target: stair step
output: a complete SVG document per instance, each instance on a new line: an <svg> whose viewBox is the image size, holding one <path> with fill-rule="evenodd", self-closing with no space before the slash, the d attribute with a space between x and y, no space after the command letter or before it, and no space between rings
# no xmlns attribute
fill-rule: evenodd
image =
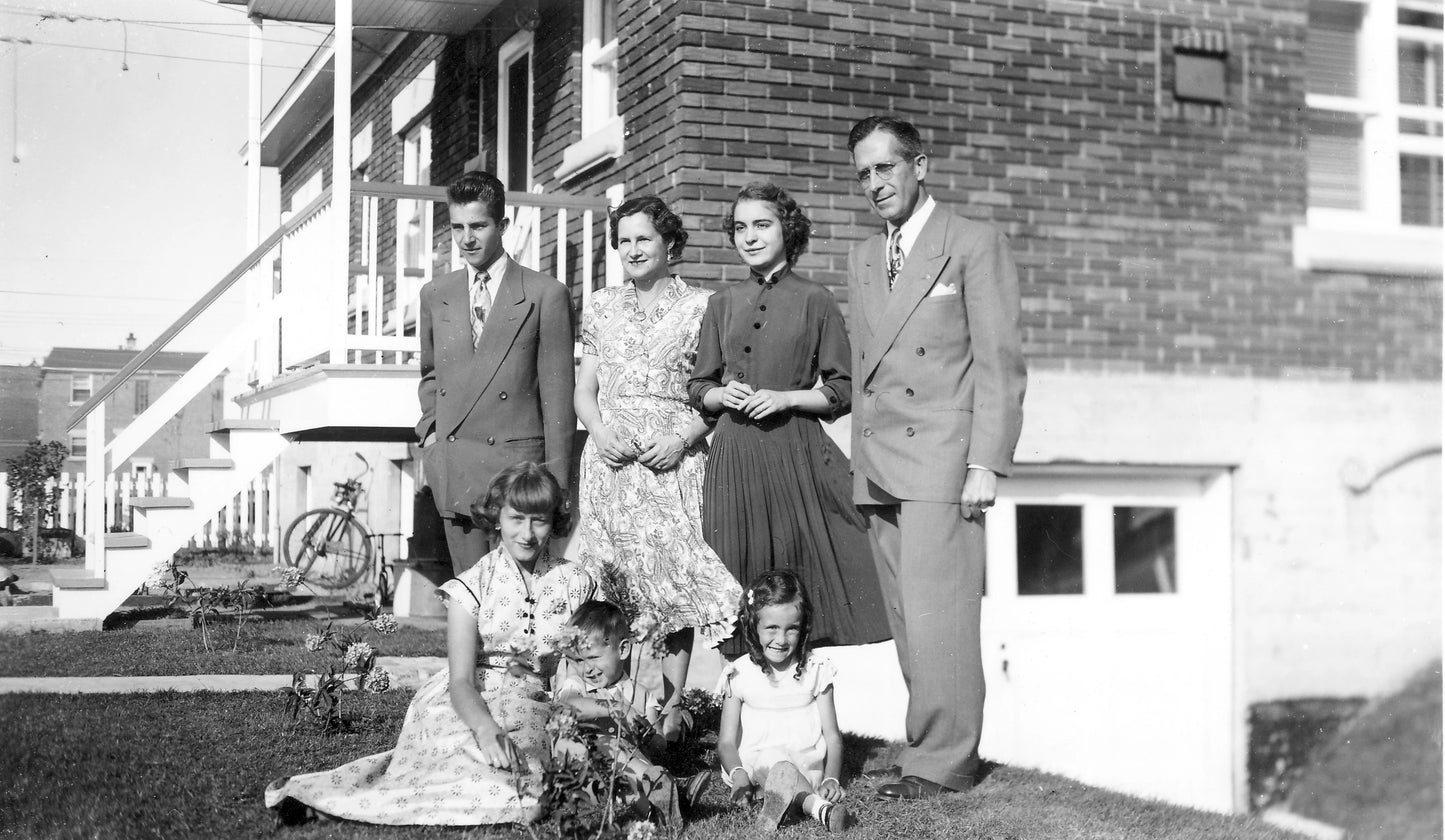
<svg viewBox="0 0 1445 840"><path fill-rule="evenodd" d="M151 545L150 539L142 534L130 532L110 533L105 535L105 548L110 549L147 548Z"/></svg>
<svg viewBox="0 0 1445 840"><path fill-rule="evenodd" d="M209 430L211 433L239 430L280 431L280 421L268 419L227 418Z"/></svg>
<svg viewBox="0 0 1445 840"><path fill-rule="evenodd" d="M57 570L51 572L54 588L58 590L96 590L105 589L107 584L105 579L85 570Z"/></svg>
<svg viewBox="0 0 1445 840"><path fill-rule="evenodd" d="M188 509L193 507L192 501L185 497L136 497L131 500L131 507L142 509Z"/></svg>
<svg viewBox="0 0 1445 840"><path fill-rule="evenodd" d="M235 465L234 460L221 458L187 458L176 461L173 465L173 470L190 469L233 469Z"/></svg>

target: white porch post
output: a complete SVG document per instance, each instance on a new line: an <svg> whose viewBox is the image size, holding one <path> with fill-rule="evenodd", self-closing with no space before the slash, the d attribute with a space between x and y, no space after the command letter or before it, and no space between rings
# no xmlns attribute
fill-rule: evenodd
<svg viewBox="0 0 1445 840"><path fill-rule="evenodd" d="M109 476L105 438L106 420L106 405L102 400L86 418L85 501L85 516L86 568L88 572L104 578L106 572L105 549L106 514L109 502L106 496L106 483Z"/></svg>
<svg viewBox="0 0 1445 840"><path fill-rule="evenodd" d="M246 246L248 250L254 249L261 239L261 148L262 96L263 24L261 16L251 16L252 25L248 30L248 94L246 175L247 201Z"/></svg>
<svg viewBox="0 0 1445 840"><path fill-rule="evenodd" d="M343 364L347 362L346 342L347 320L347 288L349 280L350 181L352 168L350 163L352 110L351 105L353 0L335 0L334 61L333 88L334 93L332 154L333 158L331 215L333 226L333 238L330 252L335 268L331 280L332 294L327 296L333 303L327 315L331 325L330 364Z"/></svg>

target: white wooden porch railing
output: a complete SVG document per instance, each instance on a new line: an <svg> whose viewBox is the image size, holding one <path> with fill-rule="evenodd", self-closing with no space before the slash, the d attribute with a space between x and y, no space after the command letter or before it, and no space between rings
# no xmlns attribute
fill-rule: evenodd
<svg viewBox="0 0 1445 840"><path fill-rule="evenodd" d="M259 548L270 547L272 533L278 517L274 471L268 467L262 474L255 476L241 492L202 524L188 545L193 548L219 548L245 545ZM178 495L172 491L173 479L169 474L126 474L108 476L104 484L103 513L106 530L132 531L131 500L138 497ZM79 533L86 518L85 477L83 473L62 473L58 480L49 483L48 489L57 492L57 512L42 522L42 528L66 528ZM0 527L23 532L29 522L18 499L13 499L7 473L0 471ZM11 501L20 517L10 517Z"/></svg>
<svg viewBox="0 0 1445 840"><path fill-rule="evenodd" d="M446 192L441 188L356 181L345 185L352 202L347 218L336 218L329 187L259 244L169 328L98 389L71 419L67 429L85 423L87 460L84 474L85 502L78 506L87 544L86 571L105 579L106 486L113 473L198 393L239 359L249 386L256 389L289 372L315 364L351 365L412 363L419 349L416 327L417 293L439 262L432 252L438 239L431 227ZM521 263L561 278L585 308L606 254L596 214L607 209L606 199L508 192L505 198L516 228L504 242ZM106 399L238 283L246 290L245 316L196 365L111 440L107 440ZM423 226L414 239L425 252L409 259L417 268L381 263L383 254L404 252L402 241L383 242L384 214L403 224L400 201ZM347 254L337 253L340 240L348 243ZM461 266L453 247L449 264Z"/></svg>

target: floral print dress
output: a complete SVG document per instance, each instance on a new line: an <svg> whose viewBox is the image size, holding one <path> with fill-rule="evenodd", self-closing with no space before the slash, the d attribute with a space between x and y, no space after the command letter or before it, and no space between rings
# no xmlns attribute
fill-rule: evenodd
<svg viewBox="0 0 1445 840"><path fill-rule="evenodd" d="M639 634L648 633L655 643L677 629L694 628L709 647L732 635L741 587L702 537L702 494L708 453L705 441L685 453L676 469L658 473L634 461L616 470L603 461L590 438L581 455L578 541L578 561L597 579L606 597L628 611ZM594 291L589 309L583 315L582 352L597 357L598 402L603 422L626 440L645 441L657 435L683 434L698 415L687 403L687 385L694 363L701 320L710 293L691 287L674 275L648 312L642 312L633 283Z"/></svg>
<svg viewBox="0 0 1445 840"><path fill-rule="evenodd" d="M539 815L540 772L520 775L484 764L473 734L454 711L450 698L448 669L444 669L419 688L408 709L395 749L356 760L334 769L285 778L272 783L265 792L266 806L274 808L290 797L333 817L368 823L394 825L474 825L532 821ZM544 727L550 711L546 685L560 658L552 644L574 610L595 595L595 583L575 564L546 556L537 560L531 596L516 563L500 547L485 555L475 566L439 587L436 594L452 609L463 609L476 618L479 638L478 680L487 709L535 769L548 748ZM511 674L506 666L515 657L526 662L536 673Z"/></svg>

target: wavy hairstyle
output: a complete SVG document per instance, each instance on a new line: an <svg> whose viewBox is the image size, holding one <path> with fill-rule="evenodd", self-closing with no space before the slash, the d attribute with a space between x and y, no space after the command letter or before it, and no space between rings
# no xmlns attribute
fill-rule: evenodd
<svg viewBox="0 0 1445 840"><path fill-rule="evenodd" d="M891 135L895 138L900 152L906 160L911 161L924 153L924 144L916 127L909 121L894 116L874 115L863 119L856 123L850 131L847 145L850 155L858 144L876 131L882 131Z"/></svg>
<svg viewBox="0 0 1445 840"><path fill-rule="evenodd" d="M811 600L797 575L787 570L772 570L761 574L754 578L742 595L739 610L743 623L744 638L749 659L756 665L765 670L769 667L765 659L757 629L758 615L764 607L793 604L798 606L800 614L800 629L798 643L798 658L794 678L801 680L810 652L810 641L813 612Z"/></svg>
<svg viewBox="0 0 1445 840"><path fill-rule="evenodd" d="M786 267L792 268L806 250L811 236L811 222L799 205L785 189L767 181L754 181L742 187L724 219L723 228L729 243L735 246L735 211L740 202L750 200L765 202L771 205L782 226Z"/></svg>
<svg viewBox="0 0 1445 840"><path fill-rule="evenodd" d="M475 170L467 172L447 188L447 200L450 205L464 205L479 201L483 204L494 223L500 223L505 216L505 187L499 179L489 172Z"/></svg>
<svg viewBox="0 0 1445 840"><path fill-rule="evenodd" d="M474 501L470 509L473 521L480 527L490 530L498 527L501 511L504 506L511 506L514 510L531 515L551 515L553 534L565 534L570 522L568 498L553 475L543 465L525 460L506 468L493 478L486 493Z"/></svg>
<svg viewBox="0 0 1445 840"><path fill-rule="evenodd" d="M666 255L669 261L677 261L688 239L688 234L683 225L682 220L662 199L654 195L648 195L629 199L616 208L609 209L609 243L615 251L618 247L618 227L621 219L631 215L640 214L646 216L667 245Z"/></svg>

